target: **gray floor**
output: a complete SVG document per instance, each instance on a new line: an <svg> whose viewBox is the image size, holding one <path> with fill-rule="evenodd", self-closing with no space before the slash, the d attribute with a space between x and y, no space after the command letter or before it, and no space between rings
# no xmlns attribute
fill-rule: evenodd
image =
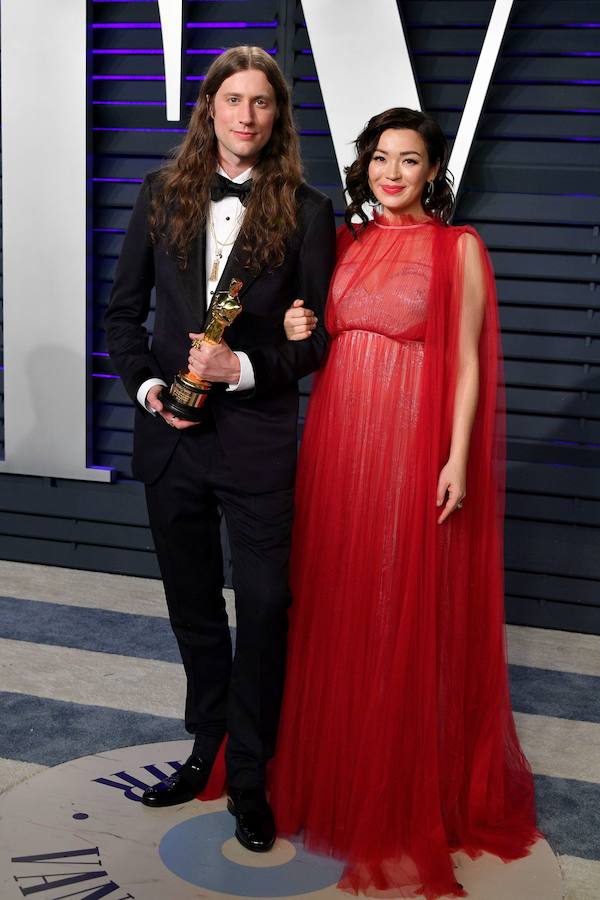
<svg viewBox="0 0 600 900"><path fill-rule="evenodd" d="M157 581L0 561L0 704L4 726L0 732L0 790L7 789L44 768L104 750L160 741L186 740L180 717L184 694L184 682L175 644L166 621L162 588ZM566 900L600 900L600 637L509 626L509 657L515 717L522 741L535 773L540 825L560 861ZM227 595L233 626L232 596Z"/></svg>

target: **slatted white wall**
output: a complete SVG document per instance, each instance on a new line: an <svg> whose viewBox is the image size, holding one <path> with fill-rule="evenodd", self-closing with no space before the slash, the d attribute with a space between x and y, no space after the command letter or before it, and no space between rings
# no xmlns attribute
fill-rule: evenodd
<svg viewBox="0 0 600 900"><path fill-rule="evenodd" d="M498 281L506 365L508 412L507 607L510 621L600 632L600 326L598 270L600 239L600 70L600 0L517 0L465 179L456 219L473 223L491 250ZM93 4L94 334L95 462L119 470L119 484L102 486L13 477L0 478L0 556L138 574L157 574L140 489L130 478L132 407L107 358L102 320L123 235L140 181L179 140L185 124L164 121L164 78L157 5L153 0L96 0ZM344 209L341 186L300 3L295 0L187 0L183 99L188 113L205 70L221 49L240 43L256 43L274 54L293 86L307 179L331 196L338 214ZM424 107L436 116L450 138L454 136L492 8L490 0L404 0L401 4ZM376 47L365 47L362 59L348 60L349 80L360 77ZM304 382L303 411L310 385Z"/></svg>

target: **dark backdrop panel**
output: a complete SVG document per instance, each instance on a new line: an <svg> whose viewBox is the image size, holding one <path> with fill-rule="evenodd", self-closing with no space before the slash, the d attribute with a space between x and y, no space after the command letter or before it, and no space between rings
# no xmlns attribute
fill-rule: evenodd
<svg viewBox="0 0 600 900"><path fill-rule="evenodd" d="M600 440L600 292L598 288L598 253L600 246L599 102L598 47L600 0L542 2L517 0L467 170L455 221L473 223L490 249L498 279L507 387L508 445L506 553L508 621L600 633L600 482L597 463ZM255 43L274 54L292 85L307 179L331 196L338 215L343 210L343 195L301 5L293 0L187 1L183 98L186 110L179 124L164 121L164 77L160 31L135 25L159 21L155 2L93 2L93 40L94 314L93 330L95 463L116 468L118 480L111 486L11 476L0 477L0 555L8 558L143 575L158 575L140 487L130 479L133 409L107 358L102 320L123 235L140 181L179 141L203 75L219 50L241 43ZM489 0L404 0L401 5L424 108L437 117L451 140L455 134L493 5ZM367 47L363 58L349 64L349 88L377 48ZM303 382L302 415L306 408L311 379Z"/></svg>

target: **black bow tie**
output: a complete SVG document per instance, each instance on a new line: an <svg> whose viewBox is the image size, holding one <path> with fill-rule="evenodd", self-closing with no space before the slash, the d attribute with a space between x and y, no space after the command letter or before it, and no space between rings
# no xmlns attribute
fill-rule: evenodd
<svg viewBox="0 0 600 900"><path fill-rule="evenodd" d="M246 205L252 185L252 178L241 184L236 183L223 176L215 172L211 185L211 200L217 202L228 196L237 196L243 205Z"/></svg>

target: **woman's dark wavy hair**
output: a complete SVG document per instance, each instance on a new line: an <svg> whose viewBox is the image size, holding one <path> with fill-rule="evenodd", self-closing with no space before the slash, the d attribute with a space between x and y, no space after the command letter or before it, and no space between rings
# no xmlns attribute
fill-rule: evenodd
<svg viewBox="0 0 600 900"><path fill-rule="evenodd" d="M429 214L445 223L450 220L454 204L454 197L452 189L453 178L447 169L449 154L447 141L439 125L433 118L422 112L405 108L392 108L372 117L355 142L357 158L352 165L346 168L346 191L350 198L350 203L345 212L345 221L353 236L357 237L357 231L351 220L356 214L362 221L362 228L367 226L369 219L363 209L363 204L377 202L368 182L368 171L369 165L382 133L389 129L409 129L419 132L425 144L430 164L439 164L439 170L433 182L433 191L429 197L425 186L421 200L423 207Z"/></svg>
<svg viewBox="0 0 600 900"><path fill-rule="evenodd" d="M239 46L227 50L212 63L201 86L198 98L192 113L187 134L172 159L162 170L159 185L150 209L150 228L153 241L163 237L175 253L181 266L186 267L190 244L205 224L209 201L211 179L218 165L217 144L210 107L211 99L225 80L239 71L261 70L273 88L278 108L272 134L252 172L253 187L249 197L241 233L247 267L256 269L277 267L283 262L287 239L296 227L296 192L303 179L298 137L293 121L290 91L277 63L261 47Z"/></svg>

